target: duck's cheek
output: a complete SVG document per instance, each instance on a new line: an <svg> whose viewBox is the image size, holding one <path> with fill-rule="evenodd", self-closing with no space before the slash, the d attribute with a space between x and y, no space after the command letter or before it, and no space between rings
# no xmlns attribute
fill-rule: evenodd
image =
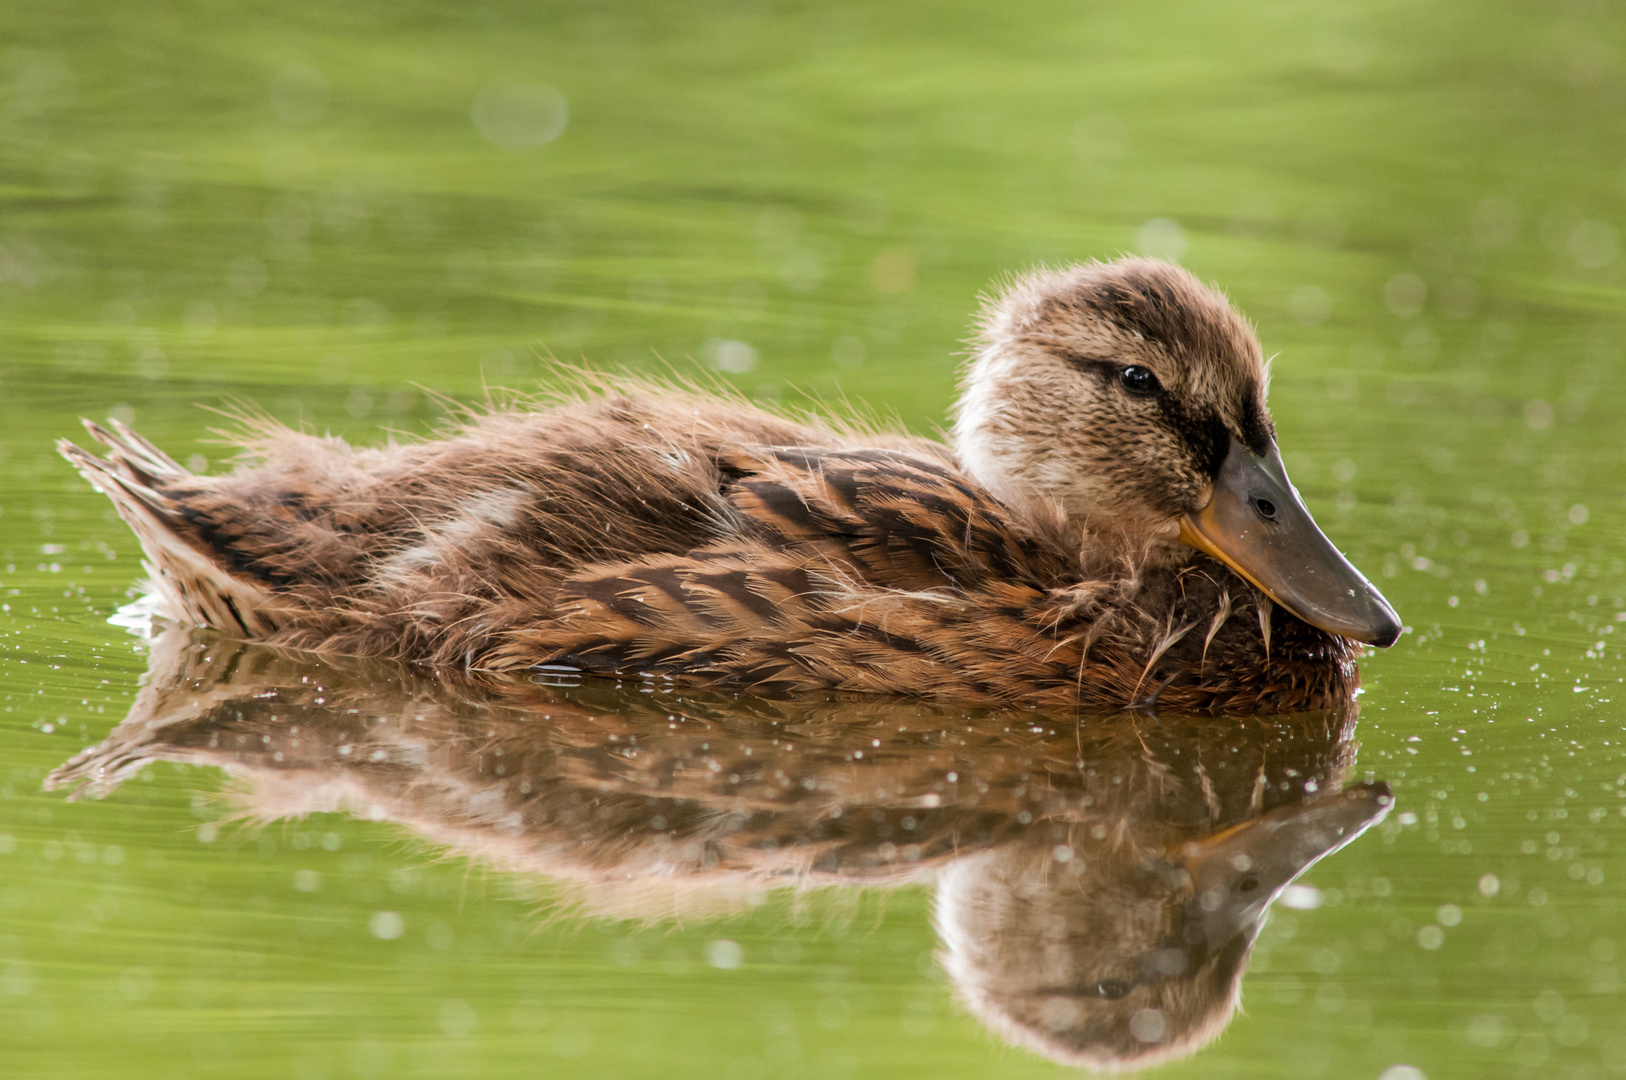
<svg viewBox="0 0 1626 1080"><path fill-rule="evenodd" d="M1180 467L1179 454L1166 451L1160 447L1155 452L1143 455L1132 467L1123 471L1122 481L1126 494L1133 492L1133 504L1145 517L1158 522L1174 522L1209 502L1212 485L1206 478L1193 470Z"/></svg>
<svg viewBox="0 0 1626 1080"><path fill-rule="evenodd" d="M1190 512L1193 507L1199 507L1205 503L1205 484L1202 478L1188 471L1172 467L1169 458L1158 456L1143 463L1135 478L1135 489L1138 500L1150 514L1160 519L1174 519Z"/></svg>

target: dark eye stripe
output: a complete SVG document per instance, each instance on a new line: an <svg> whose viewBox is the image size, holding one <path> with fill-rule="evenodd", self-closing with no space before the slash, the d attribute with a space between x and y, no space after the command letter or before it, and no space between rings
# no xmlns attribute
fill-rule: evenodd
<svg viewBox="0 0 1626 1080"><path fill-rule="evenodd" d="M1162 385L1150 368L1140 364L1124 364L1122 360L1070 352L1060 353L1061 358L1079 371L1092 372L1111 379L1132 392L1137 392L1128 386L1124 379L1131 373L1144 373L1150 389L1144 392L1148 394L1162 392Z"/></svg>
<svg viewBox="0 0 1626 1080"><path fill-rule="evenodd" d="M1121 364L1109 358L1068 351L1063 351L1057 354L1070 365L1081 371L1103 374L1112 374Z"/></svg>
<svg viewBox="0 0 1626 1080"><path fill-rule="evenodd" d="M1274 436L1268 417L1256 402L1250 400L1244 403L1242 410L1241 427L1240 435L1245 445L1256 453L1265 454Z"/></svg>
<svg viewBox="0 0 1626 1080"><path fill-rule="evenodd" d="M1231 436L1224 422L1216 416L1200 417L1190 416L1166 395L1161 400L1169 423L1185 444L1196 467L1210 477L1216 477L1229 448Z"/></svg>
<svg viewBox="0 0 1626 1080"><path fill-rule="evenodd" d="M1210 477L1216 476L1229 448L1231 433L1225 424L1217 415L1195 416L1184 409L1179 401L1158 383L1156 399L1169 425L1183 441L1198 469ZM1122 386L1121 373L1129 369L1120 361L1078 353L1063 353L1062 358L1081 371L1093 372ZM1264 423L1251 413L1245 423L1249 429L1244 440L1252 448L1254 429L1264 430ZM1268 435L1262 442L1268 443Z"/></svg>

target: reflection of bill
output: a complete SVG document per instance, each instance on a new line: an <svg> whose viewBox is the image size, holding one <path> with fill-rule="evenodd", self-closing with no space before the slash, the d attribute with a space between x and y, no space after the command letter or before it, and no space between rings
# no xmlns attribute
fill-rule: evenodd
<svg viewBox="0 0 1626 1080"><path fill-rule="evenodd" d="M941 874L936 916L949 972L972 1011L1006 1037L1056 1060L1102 1068L1139 1067L1187 1055L1219 1035L1239 1004L1241 975L1269 905L1306 867L1341 847L1385 814L1392 800L1385 784L1367 784L1286 804L1216 833L1160 846L1157 825L1145 830L1127 824L1120 835L1062 864L1043 845L1017 842L953 862Z"/></svg>
<svg viewBox="0 0 1626 1080"><path fill-rule="evenodd" d="M418 834L488 862L566 882L585 911L638 918L724 910L767 887L935 882L943 962L970 1010L1005 1037L1059 1061L1130 1069L1192 1052L1221 1031L1236 1008L1243 968L1268 906L1295 876L1382 817L1392 800L1384 784L1339 786L1352 754L1353 713L1243 720L1104 717L1062 719L876 700L768 702L685 695L621 684L449 684L386 662L325 662L174 628L156 639L149 677L127 719L105 740L56 771L47 783L102 796L154 759L216 765L246 780L243 816L264 821L338 808L404 824Z"/></svg>

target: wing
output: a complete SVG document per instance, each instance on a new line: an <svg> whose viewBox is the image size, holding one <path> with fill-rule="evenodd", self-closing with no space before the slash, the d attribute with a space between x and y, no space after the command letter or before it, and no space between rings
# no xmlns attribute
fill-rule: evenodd
<svg viewBox="0 0 1626 1080"><path fill-rule="evenodd" d="M1060 575L1067 556L1021 529L1001 504L942 461L897 449L737 446L719 451L721 495L734 512L737 535L680 555L660 555L588 567L562 580L552 610L517 624L504 644L478 661L500 669L553 665L617 675L673 675L776 693L827 688L951 697L962 701L1008 701L1023 680L1046 680L1071 689L1075 670L1041 624L1046 578Z"/></svg>
<svg viewBox="0 0 1626 1080"><path fill-rule="evenodd" d="M745 534L774 548L827 562L873 585L899 590L978 589L993 581L1033 585L1055 578L1067 561L1063 553L1023 530L991 495L945 463L922 455L887 449L824 449L801 447L743 447L724 455L719 466L734 480L723 488L726 499L743 516Z"/></svg>
<svg viewBox="0 0 1626 1080"><path fill-rule="evenodd" d="M821 557L749 542L692 554L597 567L562 583L552 613L505 632L501 645L478 660L494 670L571 670L622 677L673 678L769 695L824 690L921 696L973 704L995 704L1021 699L1074 700L1080 646L1058 643L1034 618L1047 594L1030 586L991 581L974 593L951 588L911 591L878 586Z"/></svg>

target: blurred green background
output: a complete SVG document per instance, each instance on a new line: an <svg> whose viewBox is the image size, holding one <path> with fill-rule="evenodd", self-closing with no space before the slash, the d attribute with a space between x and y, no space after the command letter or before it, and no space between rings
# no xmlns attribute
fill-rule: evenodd
<svg viewBox="0 0 1626 1080"><path fill-rule="evenodd" d="M387 825L329 817L302 831L198 839L218 775L173 769L90 806L40 793L42 775L117 722L144 666L139 643L103 623L140 573L131 536L51 450L82 416L118 415L197 468L221 464L205 406L250 399L282 418L363 440L427 428L441 392L463 401L546 378L547 359L652 372L710 368L767 403L854 397L929 432L952 400L958 351L980 294L1013 269L1134 250L1174 257L1228 290L1276 356L1271 397L1290 471L1323 525L1394 600L1413 632L1366 666L1361 768L1397 785L1402 814L1311 875L1344 904L1274 917L1244 991L1248 1010L1216 1046L1169 1075L1375 1077L1402 1061L1430 1076L1601 1077L1626 1073L1619 971L1626 934L1626 783L1615 628L1626 600L1621 226L1626 174L1626 16L1602 2L923 3L33 4L0 4L0 922L0 1066L39 1076L729 1076L1057 1075L1060 1068L1005 1048L957 1010L933 965L924 889L867 897L850 933L801 924L778 902L727 928L538 924L532 884L428 860ZM745 967L711 971L698 958L719 934L745 944ZM315 902L288 884L295 869L319 865L334 887ZM407 921L399 941L368 934L369 916L386 903ZM763 1050L784 1021L801 1032L796 1053ZM815 1003L845 999L850 1020L821 1027ZM1510 884L1489 898L1475 884L1488 872Z"/></svg>

